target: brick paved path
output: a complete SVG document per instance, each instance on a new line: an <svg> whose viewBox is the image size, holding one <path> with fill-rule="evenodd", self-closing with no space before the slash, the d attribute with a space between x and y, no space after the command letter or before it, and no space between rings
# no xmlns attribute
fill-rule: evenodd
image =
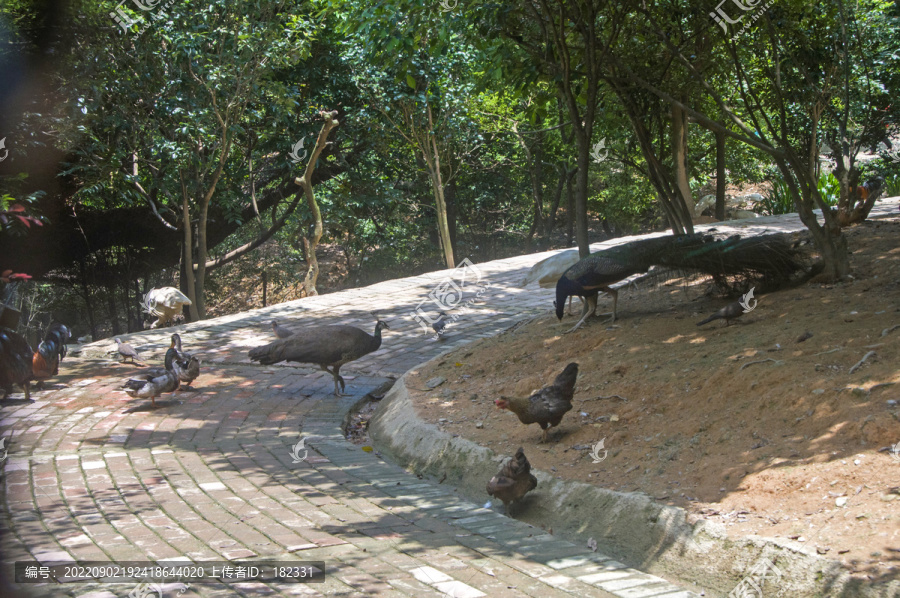
<svg viewBox="0 0 900 598"><path fill-rule="evenodd" d="M195 391L163 396L155 409L116 390L134 367L114 363L104 353L115 345L105 340L85 347L80 358L68 358L47 391L33 393L33 403L15 398L0 403L0 432L10 452L3 465L0 519L5 560L218 560L268 558L327 561L325 584L194 584L181 595L210 597L284 595L507 597L616 596L624 598L686 598L696 594L633 569L593 552L459 498L451 489L419 478L344 440L340 423L354 403L385 380L452 348L495 333L551 308L552 291L518 287L531 264L551 254L535 254L477 265L490 287L467 309L443 341L426 336L409 314L449 272L440 272L297 301L186 326L125 336L147 362L160 363L170 332L180 331L186 350L201 354L205 363ZM380 350L343 368L350 397L334 399L332 377L307 366L260 366L247 360L247 349L272 340L269 323L274 316L297 328L307 323L346 323L372 329L372 309L392 326ZM34 596L126 597L136 584L28 585ZM800 229L793 217L747 220L718 230L748 232ZM295 464L291 450L303 433L311 450L307 460ZM179 585L162 586L164 598L179 595ZM896 211L896 201L879 205L875 214Z"/></svg>

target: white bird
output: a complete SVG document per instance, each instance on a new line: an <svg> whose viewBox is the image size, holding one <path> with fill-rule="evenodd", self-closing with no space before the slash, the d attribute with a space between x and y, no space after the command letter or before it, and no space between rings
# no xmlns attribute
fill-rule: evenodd
<svg viewBox="0 0 900 598"><path fill-rule="evenodd" d="M177 289L173 287L162 287L164 288L153 289L144 297L143 310L152 315L158 318L150 327L154 329L173 321L176 315L180 314L183 306L192 304L191 300Z"/></svg>

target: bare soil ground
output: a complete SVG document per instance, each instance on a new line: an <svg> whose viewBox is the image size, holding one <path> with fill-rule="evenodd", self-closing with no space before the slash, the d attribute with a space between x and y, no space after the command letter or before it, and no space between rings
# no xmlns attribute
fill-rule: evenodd
<svg viewBox="0 0 900 598"><path fill-rule="evenodd" d="M835 285L811 284L759 297L756 309L727 327L722 319L698 328L696 323L728 302L708 294L709 284L672 283L648 289L619 293L619 320L611 327L607 317L594 319L573 334L563 334L577 319L547 315L500 336L475 342L412 374L408 383L421 417L445 430L510 456L521 445L533 466L563 479L576 480L620 491L643 491L665 504L681 506L693 517L723 522L734 537L751 534L795 540L829 558L838 559L855 575L881 581L900 576L900 296L900 219L884 219L848 229L854 279ZM538 425L523 426L512 412L496 410L492 401L501 395L523 396L548 383L572 360L581 364L573 409L550 434L550 443L541 445ZM599 464L590 457L591 447L603 439L608 454ZM447 380L430 391L425 382L438 376ZM850 370L870 351L875 353L851 374ZM611 301L602 299L600 309L610 309Z"/></svg>

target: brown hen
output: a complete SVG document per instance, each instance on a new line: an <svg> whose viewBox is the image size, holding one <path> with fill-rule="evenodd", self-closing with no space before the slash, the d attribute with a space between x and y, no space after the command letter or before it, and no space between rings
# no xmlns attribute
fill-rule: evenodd
<svg viewBox="0 0 900 598"><path fill-rule="evenodd" d="M523 448L519 448L514 457L503 465L497 475L493 476L487 485L487 493L503 502L504 506L508 512L509 504L520 499L528 492L537 487L537 480L534 475L530 473L531 466L524 454Z"/></svg>
<svg viewBox="0 0 900 598"><path fill-rule="evenodd" d="M495 401L495 405L501 409L507 409L515 413L523 424L538 423L542 429L542 442L547 442L547 429L559 425L564 414L572 409L572 402L575 384L578 372L578 363L570 363L556 378L553 384L535 392L529 398L507 398L503 397Z"/></svg>

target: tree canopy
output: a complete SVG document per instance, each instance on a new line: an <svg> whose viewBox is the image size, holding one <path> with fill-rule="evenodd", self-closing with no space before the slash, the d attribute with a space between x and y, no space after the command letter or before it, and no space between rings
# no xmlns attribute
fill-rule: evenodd
<svg viewBox="0 0 900 598"><path fill-rule="evenodd" d="M0 222L0 268L73 289L89 312L103 293L113 312L161 281L180 286L198 300L192 318L204 317L209 275L235 260L252 260L261 246L282 247L282 259L306 263L304 293L315 293L317 240L343 247L360 280L366 268L395 272L451 267L465 256L478 259L575 244L586 255L591 235L666 228L676 233L692 231L704 193L718 195L717 217L723 218L726 185L754 184L772 189L768 210L780 190L810 229L832 278L847 275L849 261L842 228L865 217L871 206L857 188L877 176L883 193L895 188L899 168L893 141L898 119L898 10L894 2L867 0L850 5L840 0L812 6L799 0L702 10L681 1L431 2L400 0L227 1L151 3L5 3L0 10L0 62L8 87L0 92L5 159L0 162L0 213L17 210L42 224L28 227L17 217ZM823 176L834 176L835 193L822 188ZM860 162L863 152L879 158Z"/></svg>

